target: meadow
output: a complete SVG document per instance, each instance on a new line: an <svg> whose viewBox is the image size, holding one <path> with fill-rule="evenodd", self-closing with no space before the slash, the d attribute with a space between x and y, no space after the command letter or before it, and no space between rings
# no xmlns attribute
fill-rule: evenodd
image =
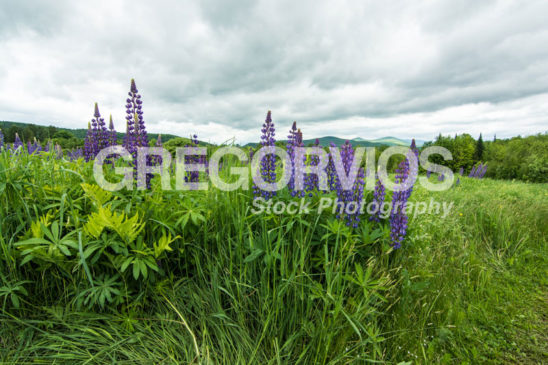
<svg viewBox="0 0 548 365"><path fill-rule="evenodd" d="M405 186L410 175L424 173L432 182L445 183L445 174L419 170L410 162L419 152L413 140L404 157L392 162L392 180L406 188L391 193L377 177L374 190L363 189L372 167L355 162L354 148L349 141L323 155L299 156L297 147L303 147L303 135L294 122L284 147L294 166L286 188L272 192L256 181L250 188L226 191L211 187L205 190L163 189L160 176L148 176L131 189L108 191L100 187L93 170L96 156L107 147L119 146L112 119L108 128L96 104L93 118L89 124L83 150L63 151L61 147L28 140L25 146L16 132L13 144L5 144L0 130L0 361L8 363L194 363L213 364L480 363L546 363L548 359L548 300L547 291L548 184L483 179L489 165L460 166L457 181L444 191L425 190L420 184ZM139 147L162 146L161 138L149 142L143 117L141 97L132 79L127 101L127 126L123 145L131 162L110 158L99 168L110 180L117 179L114 167L126 166L130 177L144 165L158 165L170 156L138 157ZM229 155L208 166L227 182L235 181L232 167L273 184L281 174L281 163L270 153L253 165ZM390 215L316 209L326 197L346 207L363 201L391 202ZM296 207L305 198L312 211L276 214L276 208L257 214L252 207L260 200ZM450 208L441 214L429 211L419 215L406 213L405 206L434 200ZM261 147L278 147L270 111L261 129ZM305 173L300 187L299 158L304 165L326 164L326 181ZM187 171L169 178L193 184L208 179L205 172ZM218 146L209 146L206 156L184 156L184 163L207 164ZM356 177L346 189L340 174L355 168ZM192 148L201 145L195 134L183 143ZM241 154L261 156L261 149L248 149ZM543 172L544 160L527 171Z"/></svg>
<svg viewBox="0 0 548 365"><path fill-rule="evenodd" d="M331 214L305 215L251 214L252 190L162 191L157 177L151 181L151 190L108 192L97 187L92 175L92 162L60 156L54 151L32 154L3 151L0 155L0 308L0 362L92 363L221 363L225 364L400 363L548 363L548 302L547 289L548 185L461 177L459 185L439 193L415 187L410 202L432 199L455 203L448 217L430 214L410 218L407 235L400 249L392 248L389 222L362 219L355 229ZM296 200L286 188L273 199ZM364 191L364 198L371 200L373 192ZM322 193L309 198L316 204Z"/></svg>

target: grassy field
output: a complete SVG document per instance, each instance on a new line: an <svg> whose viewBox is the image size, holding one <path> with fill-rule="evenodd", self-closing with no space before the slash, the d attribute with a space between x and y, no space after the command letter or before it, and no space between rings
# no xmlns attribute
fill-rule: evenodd
<svg viewBox="0 0 548 365"><path fill-rule="evenodd" d="M442 193L416 188L410 200L427 202L430 198L455 203L448 217L426 214L411 219L408 237L400 250L390 249L387 223L373 224L364 219L357 230L350 230L331 215L254 215L250 213L252 195L250 191L162 192L156 181L152 191L107 193L95 188L89 164L22 155L15 157L0 153L0 277L0 362L89 363L221 363L225 364L346 363L548 363L548 185L463 178L460 185ZM284 192L280 199L292 199Z"/></svg>

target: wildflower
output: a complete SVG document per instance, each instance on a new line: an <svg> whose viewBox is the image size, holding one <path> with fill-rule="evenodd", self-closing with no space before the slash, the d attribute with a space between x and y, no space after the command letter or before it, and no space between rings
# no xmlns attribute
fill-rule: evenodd
<svg viewBox="0 0 548 365"><path fill-rule="evenodd" d="M137 177L138 164L146 164L150 163L150 156L145 160L139 161L137 158L137 149L140 147L148 147L148 138L145 126L145 122L143 116L141 95L138 92L134 79L132 79L126 102L126 123L127 129L123 144L127 151L132 154L134 163L134 176ZM151 174L146 174L146 185L148 189L150 187ZM140 186L145 182L138 182Z"/></svg>
<svg viewBox="0 0 548 365"><path fill-rule="evenodd" d="M406 190L394 191L392 201L392 207L390 216L391 236L391 246L396 249L401 247L401 245L407 233L408 219L407 215L405 213L407 202L412 192L413 187L411 184ZM411 168L409 160L413 154L415 158L419 155L413 138L410 148L409 155L401 162L396 170L396 183L402 186L407 183L407 179L410 177L416 177L417 171L415 166Z"/></svg>
<svg viewBox="0 0 548 365"><path fill-rule="evenodd" d="M385 188L380 179L376 175L376 183L375 188L373 194L373 202L372 202L374 205L376 210L374 211L372 216L369 217L370 221L374 221L379 222L380 220L381 211L381 207L384 202L385 196Z"/></svg>
<svg viewBox="0 0 548 365"><path fill-rule="evenodd" d="M23 148L23 144L17 132L15 135L15 139L13 145L13 149L16 150L20 148Z"/></svg>
<svg viewBox="0 0 548 365"><path fill-rule="evenodd" d="M4 136L1 129L0 130L0 152L3 148L4 142Z"/></svg>
<svg viewBox="0 0 548 365"><path fill-rule="evenodd" d="M37 141L35 137L33 142L32 144L29 140L27 143L27 152L30 156L31 155L35 153L39 153L42 149L40 145Z"/></svg>
<svg viewBox="0 0 548 365"><path fill-rule="evenodd" d="M477 174L477 177L480 179L482 179L486 173L487 169L487 165L485 164L484 164L481 169Z"/></svg>
<svg viewBox="0 0 548 365"><path fill-rule="evenodd" d="M470 172L468 176L469 177L474 177L476 172L476 167L473 167Z"/></svg>
<svg viewBox="0 0 548 365"><path fill-rule="evenodd" d="M92 125L94 122L97 126L96 136L97 142L97 146L98 150L97 153L104 148L110 146L110 134L107 129L103 118L101 117L97 103L95 103L94 112L94 117L92 120Z"/></svg>
<svg viewBox="0 0 548 365"><path fill-rule="evenodd" d="M338 188L336 188L337 184L337 176L333 157L330 153L329 155L329 159L328 164L326 168L327 177L328 181L328 185L329 191L334 191ZM331 141L330 146L331 147L336 147L336 145L332 142Z"/></svg>
<svg viewBox="0 0 548 365"><path fill-rule="evenodd" d="M94 159L98 152L98 147L96 139L96 133L97 131L92 128L92 123L88 121L88 128L84 142L84 155L86 162L90 161ZM49 145L48 148L49 151Z"/></svg>
<svg viewBox="0 0 548 365"><path fill-rule="evenodd" d="M479 176L481 172L483 169L483 164L480 162L477 166L475 170L474 176L472 177L476 178L479 178Z"/></svg>
<svg viewBox="0 0 548 365"><path fill-rule="evenodd" d="M289 182L287 186L290 193L293 198L301 192L295 191L295 147L301 147L297 143L297 135L300 130L297 130L296 122L294 121L291 128L289 132L288 139L286 145L286 150L292 163ZM302 139L302 133L301 135L301 141Z"/></svg>
<svg viewBox="0 0 548 365"><path fill-rule="evenodd" d="M304 185L302 190L298 191L294 190L295 184L294 180L294 176L290 179L290 183L292 183L290 187L290 192L293 197L297 196L298 197L304 197L306 194L306 189L310 190L310 185L309 187L310 182L308 176L304 175L304 170L303 172L304 180ZM295 135L294 143L294 147L304 147L303 141L303 137L302 133L300 129L298 129ZM295 155L293 150L292 152L292 156L290 156L292 160L293 170L292 175L296 175L295 174L296 169L298 168L302 169L306 162L306 158L307 157L303 156L302 164L295 164Z"/></svg>
<svg viewBox="0 0 548 365"><path fill-rule="evenodd" d="M205 164L204 156L199 156L185 155L185 164ZM191 171L186 173L185 182L196 183L199 181L199 171ZM195 134L190 136L190 144L186 144L185 147L198 147L199 145L198 136Z"/></svg>
<svg viewBox="0 0 548 365"><path fill-rule="evenodd" d="M364 172L363 168L359 168L354 184L350 190L344 190L339 178L335 184L337 199L337 206L340 207L338 211L337 218L340 219L344 217L347 226L357 228L360 221L359 214L359 207L363 197L364 179ZM345 173L348 174L352 165L354 156L354 150L348 139L341 148L341 158Z"/></svg>
<svg viewBox="0 0 548 365"><path fill-rule="evenodd" d="M83 157L83 150L80 148L76 148L78 149L73 149L69 151L67 151L67 157L68 157L70 161L75 161Z"/></svg>
<svg viewBox="0 0 548 365"><path fill-rule="evenodd" d="M128 96L129 96L126 100L126 117L127 129L123 146L132 154L135 160L137 154L137 147L148 147L148 139L143 116L141 95L138 92L134 79L132 79Z"/></svg>
<svg viewBox="0 0 548 365"><path fill-rule="evenodd" d="M271 117L271 111L268 111L265 122L262 126L261 147L272 147L272 152L265 155L260 163L259 170L258 172L261 176L265 183L274 183L276 180L276 159L273 149L275 145L275 127ZM254 193L255 197L262 196L266 201L277 194L275 191L266 191L255 185L254 186Z"/></svg>

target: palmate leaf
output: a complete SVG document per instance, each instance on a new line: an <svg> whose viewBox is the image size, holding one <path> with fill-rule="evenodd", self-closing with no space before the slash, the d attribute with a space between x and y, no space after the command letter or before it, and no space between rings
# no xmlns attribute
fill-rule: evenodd
<svg viewBox="0 0 548 365"><path fill-rule="evenodd" d="M126 243L130 243L134 241L145 226L145 223L140 222L138 214L130 218L123 213L112 212L109 205L103 207L99 207L97 212L92 213L88 218L88 221L85 227L86 230L92 237L99 238L104 229L107 228L116 232Z"/></svg>
<svg viewBox="0 0 548 365"><path fill-rule="evenodd" d="M69 233L61 238L61 230L57 221L54 221L49 228L40 222L41 232L38 237L32 238L22 241L17 242L13 245L22 250L20 255L25 256L19 265L23 265L32 260L39 258L46 261L59 264L59 256L71 256L72 254L71 249L78 249L78 244L70 237L74 235L75 231Z"/></svg>
<svg viewBox="0 0 548 365"><path fill-rule="evenodd" d="M102 309L106 303L112 303L122 298L122 294L119 288L121 284L119 275L115 275L111 277L104 275L102 275L95 280L95 285L92 287L83 291L78 295L77 300L78 303L82 303L90 308L98 304Z"/></svg>

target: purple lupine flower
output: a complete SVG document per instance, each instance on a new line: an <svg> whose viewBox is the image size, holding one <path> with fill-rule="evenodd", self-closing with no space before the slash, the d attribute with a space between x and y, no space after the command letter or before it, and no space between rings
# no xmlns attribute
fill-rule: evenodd
<svg viewBox="0 0 548 365"><path fill-rule="evenodd" d="M130 86L129 96L126 100L126 116L127 130L123 145L133 156L134 173L135 179L137 175L138 164L149 164L151 160L149 155L147 159L148 160L138 161L137 156L137 151L138 147L148 147L148 138L145 126L145 122L143 116L141 95L138 92L134 79L132 79ZM146 185L148 189L150 186L151 174L146 174Z"/></svg>
<svg viewBox="0 0 548 365"><path fill-rule="evenodd" d="M92 123L88 121L88 128L85 139L84 144L84 153L85 161L88 162L94 159L97 154L98 150L97 142L96 137L96 128L95 131L92 127ZM49 152L49 145L48 150Z"/></svg>
<svg viewBox="0 0 548 365"><path fill-rule="evenodd" d="M73 149L69 151L67 151L67 157L68 157L70 161L75 161L83 157L83 150L80 148L76 148L78 149Z"/></svg>
<svg viewBox="0 0 548 365"><path fill-rule="evenodd" d="M290 190L290 194L294 197L303 197L306 195L306 191L310 189L307 183L307 176L303 174L304 178L304 185L300 191L295 190L295 172L297 168L301 168L305 165L306 161L306 156L303 156L302 167L299 163L298 167L295 163L295 155L294 148L299 147L304 147L303 141L303 137L302 133L300 129L298 129L294 137L293 145L293 149L291 152L290 158L292 159L293 168L292 177L290 180L291 186L288 185ZM304 174L304 171L301 172Z"/></svg>
<svg viewBox="0 0 548 365"><path fill-rule="evenodd" d="M406 214L404 212L407 201L407 195L405 191L394 191L392 199L392 207L390 216L391 238L391 244L395 249L400 248L403 241L406 235L408 219ZM401 162L396 170L396 184L402 184L407 180L409 173L409 165L407 159L406 159Z"/></svg>
<svg viewBox="0 0 548 365"><path fill-rule="evenodd" d="M205 156L185 155L185 164L203 164L206 163ZM191 171L186 173L185 178L185 182L190 183L195 183L199 182L200 172L198 171ZM185 147L198 147L199 145L198 136L195 134L190 136L190 144L186 144ZM207 165L206 168L207 171Z"/></svg>
<svg viewBox="0 0 548 365"><path fill-rule="evenodd" d="M458 177L455 183L455 186L458 186L460 183L460 177Z"/></svg>
<svg viewBox="0 0 548 365"><path fill-rule="evenodd" d="M400 248L407 232L408 218L405 212L407 202L412 192L413 184L406 189L399 191L394 191L392 201L392 207L390 217L391 235L391 246L396 249ZM396 183L402 186L407 183L407 179L414 176L416 177L417 170L411 167L409 160L410 156L408 155L399 165L396 171ZM416 147L414 138L408 153L413 154L418 158L418 151Z"/></svg>
<svg viewBox="0 0 548 365"><path fill-rule="evenodd" d="M42 150L40 143L34 137L34 140L32 144L29 140L27 143L27 153L30 155L41 152Z"/></svg>
<svg viewBox="0 0 548 365"><path fill-rule="evenodd" d="M460 176L463 176L464 172L464 168L462 167L460 167L459 172Z"/></svg>
<svg viewBox="0 0 548 365"><path fill-rule="evenodd" d="M473 177L475 176L476 168L474 167L473 166L468 176L469 177Z"/></svg>
<svg viewBox="0 0 548 365"><path fill-rule="evenodd" d="M286 150L292 163L290 175L290 178L287 185L289 191L292 196L294 196L298 193L295 190L295 151L297 135L298 131L297 130L296 121L294 121L291 128L289 132L288 139L286 145Z"/></svg>
<svg viewBox="0 0 548 365"><path fill-rule="evenodd" d="M479 176L483 168L483 166L481 162L476 166L475 171L473 177L475 178L479 178Z"/></svg>
<svg viewBox="0 0 548 365"><path fill-rule="evenodd" d="M129 107L129 115L130 111L134 119L135 125L135 129L137 136L136 140L139 147L144 147L148 146L148 138L143 117L142 104L141 96L138 92L134 79L131 80L130 92L127 94L131 97L127 99Z"/></svg>
<svg viewBox="0 0 548 365"><path fill-rule="evenodd" d="M338 208L336 217L339 219L346 219L346 226L357 228L360 221L360 205L363 197L364 179L364 172L363 168L359 168L355 181L351 189L347 190L343 189L340 179L336 179L336 189L337 199L336 203ZM348 174L352 166L354 155L354 150L348 139L341 148L341 159L345 173Z"/></svg>
<svg viewBox="0 0 548 365"><path fill-rule="evenodd" d="M92 125L94 122L97 126L96 138L97 140L97 153L102 149L110 146L110 134L107 128L105 123L104 118L101 117L97 103L95 103L94 112L94 117L92 120Z"/></svg>
<svg viewBox="0 0 548 365"><path fill-rule="evenodd" d="M487 170L487 164L480 164L480 169L479 167L477 173L476 171L476 176L478 179L482 179L484 176Z"/></svg>
<svg viewBox="0 0 548 365"><path fill-rule="evenodd" d="M445 178L444 174L440 174L438 177L438 181L439 181L441 182L445 180Z"/></svg>
<svg viewBox="0 0 548 365"><path fill-rule="evenodd" d="M13 149L16 150L20 148L22 149L23 147L23 143L20 138L17 132L15 135L15 139L13 145Z"/></svg>
<svg viewBox="0 0 548 365"><path fill-rule="evenodd" d="M4 144L4 136L1 129L0 130L0 151L2 151Z"/></svg>
<svg viewBox="0 0 548 365"><path fill-rule="evenodd" d="M326 170L328 181L328 185L329 191L333 191L337 190L337 182L338 180L333 157L330 152L329 155L329 159L328 164ZM338 147L332 142L330 142L330 147Z"/></svg>
<svg viewBox="0 0 548 365"><path fill-rule="evenodd" d="M484 169L481 175L482 179L484 177L488 169L488 166L486 165L484 165Z"/></svg>
<svg viewBox="0 0 548 365"><path fill-rule="evenodd" d="M374 221L379 222L380 220L381 211L381 207L384 202L385 196L385 188L380 179L376 175L376 183L375 188L373 194L373 202L371 203L375 204L375 210L371 216L369 217L370 221Z"/></svg>
<svg viewBox="0 0 548 365"><path fill-rule="evenodd" d="M416 179L418 175L419 152L416 146L415 140L413 137L410 148L410 153L414 154L415 158L417 162L417 166L415 167L410 166L408 158L407 160L406 158L407 164L409 167L409 176L413 176ZM411 194L413 189L413 185L411 185L406 191L407 196L407 200L409 198Z"/></svg>
<svg viewBox="0 0 548 365"><path fill-rule="evenodd" d="M142 104L141 96L138 92L134 79L132 79L128 96L129 96L126 100L126 112L127 130L126 137L124 141L124 147L136 158L138 147L148 147L148 138L143 117Z"/></svg>
<svg viewBox="0 0 548 365"><path fill-rule="evenodd" d="M259 171L253 173L260 173L265 183L274 183L276 180L276 156L274 155L272 149L272 153L266 154L260 163L259 167ZM275 148L275 127L271 117L271 111L269 110L266 117L265 122L262 126L261 145L263 147L268 147ZM266 201L276 195L276 191L267 191L254 184L254 196L257 197L262 196Z"/></svg>

